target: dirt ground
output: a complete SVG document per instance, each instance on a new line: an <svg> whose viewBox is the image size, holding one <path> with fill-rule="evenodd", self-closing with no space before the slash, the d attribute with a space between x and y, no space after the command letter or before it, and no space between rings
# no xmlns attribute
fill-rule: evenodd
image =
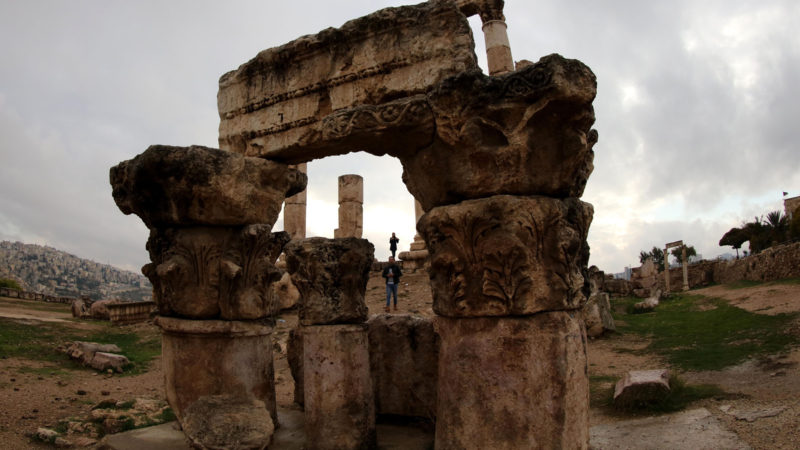
<svg viewBox="0 0 800 450"><path fill-rule="evenodd" d="M92 405L109 398L125 401L138 397L163 399L163 374L160 368L160 359L154 360L146 373L135 376L97 374L90 370L65 370L39 362L7 358L0 361L0 447L10 449L43 448L43 444L32 443L24 434L43 426L53 426L61 419L89 414ZM705 407L743 440L758 449L800 449L800 348L789 353L746 363L720 371L681 374L689 383L711 383L719 386L728 394L717 399L708 399L691 406ZM632 335L613 334L606 337L589 341L588 353L590 377L620 377L629 370L669 367L653 355L632 354L626 351L645 348L648 343ZM800 285L767 285L738 289L729 289L719 286L693 291L698 294L726 299L736 306L761 314L800 311ZM293 383L285 353L288 331L297 325L296 312L279 316L276 328L274 349L277 399L279 405L292 409ZM430 287L425 272L405 274L401 282L397 312L433 316ZM33 309L23 301L0 301L0 315L35 324L37 320L64 320L71 326L84 328L93 326L91 322L73 322L67 313ZM383 313L386 292L379 273L373 273L367 287L366 300L370 314ZM590 414L591 426L629 419L611 414L593 407ZM135 327L154 327L150 323Z"/></svg>

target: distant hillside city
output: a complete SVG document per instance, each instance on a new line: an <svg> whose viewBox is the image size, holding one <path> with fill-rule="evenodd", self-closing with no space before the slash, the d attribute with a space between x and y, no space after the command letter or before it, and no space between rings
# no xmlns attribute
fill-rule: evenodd
<svg viewBox="0 0 800 450"><path fill-rule="evenodd" d="M1 241L0 246L0 277L16 280L23 290L57 296L74 297L87 296L93 300L112 299L131 301L151 300L152 288L150 282L142 275L78 257L51 247L17 242Z"/></svg>

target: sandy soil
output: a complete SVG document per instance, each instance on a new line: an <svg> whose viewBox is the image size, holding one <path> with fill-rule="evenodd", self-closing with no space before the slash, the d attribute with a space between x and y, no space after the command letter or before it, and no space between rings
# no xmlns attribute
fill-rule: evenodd
<svg viewBox="0 0 800 450"><path fill-rule="evenodd" d="M137 397L164 398L160 360L155 360L146 374L127 377L99 374L89 370L70 370L56 369L43 363L6 358L0 360L0 441L4 449L40 448L40 444L31 443L25 434L41 426L54 426L60 419L88 414L91 406L104 399L130 400ZM772 449L800 448L800 348L790 353L747 363L721 371L681 374L691 383L713 383L723 388L729 394L718 399L709 399L692 406L705 406L730 429L755 448ZM634 336L613 334L606 337L589 341L588 356L590 377L619 377L629 370L668 367L665 363L653 355L629 353L645 348L648 343ZM733 290L718 286L694 291L698 294L723 298L744 309L764 314L800 311L800 285L768 285ZM293 386L285 351L288 331L297 325L296 313L290 313L279 316L276 329L274 350L277 399L279 405L292 408ZM430 289L426 273L418 272L404 275L399 292L398 312L433 316ZM16 305L6 300L0 301L0 316L28 315L27 320L32 321L50 318L63 319L63 313L30 309L30 305ZM385 305L384 281L374 272L367 286L366 299L370 314L382 313ZM628 419L593 408L590 417L591 426ZM735 416L766 411L766 416L750 422ZM93 323L66 321L68 325L84 328ZM153 327L147 323L136 327Z"/></svg>

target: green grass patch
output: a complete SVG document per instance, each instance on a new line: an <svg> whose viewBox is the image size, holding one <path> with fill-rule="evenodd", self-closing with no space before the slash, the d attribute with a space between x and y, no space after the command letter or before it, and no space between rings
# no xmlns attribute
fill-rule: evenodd
<svg viewBox="0 0 800 450"><path fill-rule="evenodd" d="M53 303L40 301L21 299L13 299L6 297L0 297L0 307L7 307L31 309L35 310L53 312L59 312L71 314L71 305L60 303Z"/></svg>
<svg viewBox="0 0 800 450"><path fill-rule="evenodd" d="M0 356L11 357L52 363L56 368L72 370L82 368L79 364L71 360L64 354L57 350L57 346L76 340L97 342L104 344L114 344L120 347L123 353L133 364L123 375L134 375L146 371L148 363L161 353L160 335L155 331L140 335L133 332L120 331L109 323L98 323L94 329L80 329L57 323L37 322L33 324L21 322L10 319L0 318ZM49 368L46 373L52 372L54 368Z"/></svg>
<svg viewBox="0 0 800 450"><path fill-rule="evenodd" d="M800 278L787 278L785 279L777 280L770 283L770 284L783 285L796 285L800 284Z"/></svg>
<svg viewBox="0 0 800 450"><path fill-rule="evenodd" d="M626 310L627 306L641 300L634 298L615 299L614 320L618 320L617 332L638 334L650 340L650 345L639 352L648 353L653 352L665 358L672 367L684 370L718 370L760 355L768 355L780 353L798 344L798 337L788 332L789 325L799 314L784 314L771 316L752 313L732 306L723 300L688 294L674 294L671 298L662 302L654 311L640 314L621 313L619 309Z"/></svg>
<svg viewBox="0 0 800 450"><path fill-rule="evenodd" d="M723 286L728 289L740 289L749 288L762 285L765 283L761 281L745 280L739 280L734 282L725 284Z"/></svg>

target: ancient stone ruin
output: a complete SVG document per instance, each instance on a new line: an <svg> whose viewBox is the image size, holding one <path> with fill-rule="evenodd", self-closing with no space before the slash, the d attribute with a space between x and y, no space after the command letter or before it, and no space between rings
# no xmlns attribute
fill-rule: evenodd
<svg viewBox="0 0 800 450"><path fill-rule="evenodd" d="M375 406L436 417L435 448L588 448L588 390L585 329L579 311L589 295L587 234L594 209L579 199L593 167L595 76L583 63L552 54L514 71L500 0L466 1L435 0L417 5L386 9L263 52L219 80L220 149L156 146L110 170L114 197L122 212L137 214L151 230L147 246L152 262L142 269L152 282L162 330L167 396L188 438L198 447L260 448L268 444L277 422L270 336L278 303L271 287L284 275L274 262L285 251L287 268L299 293L301 369L308 448L369 448L375 444ZM371 327L425 329L413 320L368 325L363 295L374 249L347 220L335 239L304 238L304 162L354 151L397 157L403 165L403 181L421 207L417 228L428 253L437 339L427 339L437 360L436 403L397 404L397 394L373 382L374 372L393 358ZM487 43L490 77L479 70L467 15L481 14ZM287 232L271 231L286 199ZM346 195L347 202L360 205L358 195ZM426 364L416 353L405 357Z"/></svg>

